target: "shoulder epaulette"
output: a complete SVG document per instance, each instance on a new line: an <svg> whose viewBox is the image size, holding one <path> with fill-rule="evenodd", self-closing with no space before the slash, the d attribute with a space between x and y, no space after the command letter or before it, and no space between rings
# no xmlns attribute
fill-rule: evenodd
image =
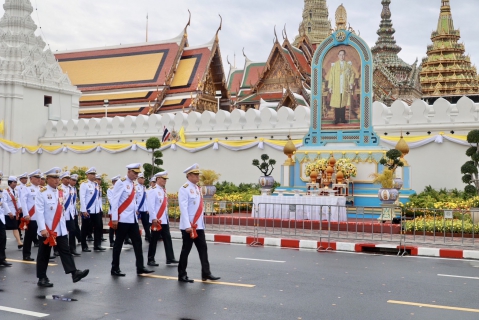
<svg viewBox="0 0 479 320"><path fill-rule="evenodd" d="M59 190L63 190L63 187L61 185L56 188Z"/></svg>
<svg viewBox="0 0 479 320"><path fill-rule="evenodd" d="M40 190L42 192L46 191L48 189L45 187L41 187Z"/></svg>
<svg viewBox="0 0 479 320"><path fill-rule="evenodd" d="M126 179L127 178L121 178L121 180L123 183Z"/></svg>
<svg viewBox="0 0 479 320"><path fill-rule="evenodd" d="M33 185L29 182L29 183L26 184L26 187L29 187Z"/></svg>
<svg viewBox="0 0 479 320"><path fill-rule="evenodd" d="M184 186L183 184L183 188L187 188L189 185L187 182Z"/></svg>

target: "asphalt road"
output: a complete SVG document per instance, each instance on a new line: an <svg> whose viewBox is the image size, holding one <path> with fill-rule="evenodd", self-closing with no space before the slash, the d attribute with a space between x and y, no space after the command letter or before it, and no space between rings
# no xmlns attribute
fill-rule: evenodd
<svg viewBox="0 0 479 320"><path fill-rule="evenodd" d="M176 267L165 266L163 246L160 242L156 260L161 264L150 277L136 276L133 250L127 249L122 252L121 268L127 275L123 278L112 278L110 274L111 250L101 253L86 253L75 259L78 269L90 268L90 276L73 285L70 276L64 274L61 265L49 266L49 279L54 283L54 288L40 288L36 287L35 265L12 261L13 268L0 267L0 319L34 319L41 316L45 319L225 319L449 319L479 319L479 261L433 259L333 252L320 254L315 251L272 248L254 248L242 245L208 243L212 273L223 278L219 284L207 284L197 280L193 285L176 282L177 272ZM200 279L200 266L197 254L194 247L190 257L188 271L190 278ZM13 241L9 240L7 254L8 259L21 259L21 252L13 248ZM175 254L178 259L182 242L174 240ZM143 244L146 258L147 244ZM36 313L30 314L19 314L25 311ZM5 308L18 309L6 312ZM52 300L53 295L58 296L58 300Z"/></svg>

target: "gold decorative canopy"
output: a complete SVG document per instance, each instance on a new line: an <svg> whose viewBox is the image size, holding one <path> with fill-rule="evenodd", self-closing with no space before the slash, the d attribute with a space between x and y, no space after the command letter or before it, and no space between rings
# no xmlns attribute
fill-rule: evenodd
<svg viewBox="0 0 479 320"><path fill-rule="evenodd" d="M336 11L335 15L336 25L336 30L346 30L347 20L347 13L345 8L342 3Z"/></svg>

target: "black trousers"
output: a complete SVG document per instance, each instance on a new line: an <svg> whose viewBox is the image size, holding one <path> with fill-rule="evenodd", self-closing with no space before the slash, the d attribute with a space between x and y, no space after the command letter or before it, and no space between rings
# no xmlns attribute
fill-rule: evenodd
<svg viewBox="0 0 479 320"><path fill-rule="evenodd" d="M150 225L149 222L149 214L146 212L139 211L141 219L141 220L145 233L145 239L151 239Z"/></svg>
<svg viewBox="0 0 479 320"><path fill-rule="evenodd" d="M79 219L78 215L75 215L74 224L75 222L75 228L74 235L79 243L81 243L81 233L78 220Z"/></svg>
<svg viewBox="0 0 479 320"><path fill-rule="evenodd" d="M166 261L170 261L175 260L172 242L171 236L168 224L161 224L162 229L159 231L151 231L151 238L149 246L148 255L148 261L154 261L155 257L158 239L162 236L165 250Z"/></svg>
<svg viewBox="0 0 479 320"><path fill-rule="evenodd" d="M0 261L4 261L6 258L5 250L6 248L6 230L5 225L1 220L0 223ZM4 217L7 218L7 217L8 216Z"/></svg>
<svg viewBox="0 0 479 320"><path fill-rule="evenodd" d="M144 268L144 262L142 250L142 242L140 234L139 227L138 223L126 223L118 222L118 227L116 230L116 240L114 241L113 254L112 266L112 270L120 270L120 256L124 240L128 234L132 242L136 259L136 268Z"/></svg>
<svg viewBox="0 0 479 320"><path fill-rule="evenodd" d="M201 264L202 271L202 277L207 276L211 274L207 251L207 243L206 243L204 230L199 230L198 228L197 232L198 236L196 239L191 239L190 234L185 231L186 230L181 230L183 243L178 267L178 274L180 278L187 275L186 271L188 262L188 257L194 243L197 249L199 256Z"/></svg>
<svg viewBox="0 0 479 320"><path fill-rule="evenodd" d="M38 227L36 221L30 220L29 224L28 225L28 229L25 231L25 235L23 243L23 258L30 257L31 257L31 251L32 243L36 241L34 240L37 239L37 231Z"/></svg>
<svg viewBox="0 0 479 320"><path fill-rule="evenodd" d="M75 221L72 219L66 221L66 226L69 233L68 236L70 253L76 251L75 231Z"/></svg>
<svg viewBox="0 0 479 320"><path fill-rule="evenodd" d="M66 274L72 273L77 270L74 261L72 254L70 253L67 236L60 236L56 238L57 243L56 247L60 255L63 267ZM51 252L51 247L47 244L43 244L46 238L40 237L39 249L38 250L36 269L37 269L37 278L41 279L47 277L47 269Z"/></svg>
<svg viewBox="0 0 479 320"><path fill-rule="evenodd" d="M93 231L94 237L94 247L101 247L101 242L103 230L102 227L102 216L99 212L95 214L90 214L90 218L83 218L82 222L81 235L81 242L83 250L84 249L89 247L86 241L87 236Z"/></svg>

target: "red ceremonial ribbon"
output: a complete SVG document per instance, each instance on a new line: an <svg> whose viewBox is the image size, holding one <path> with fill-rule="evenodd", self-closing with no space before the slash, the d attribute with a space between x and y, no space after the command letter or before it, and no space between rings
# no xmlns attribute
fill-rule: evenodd
<svg viewBox="0 0 479 320"><path fill-rule="evenodd" d="M28 230L28 227L30 220L28 220L22 217L20 220L21 222L19 228L19 229L24 230Z"/></svg>
<svg viewBox="0 0 479 320"><path fill-rule="evenodd" d="M61 205L60 200L63 196L63 191L58 189L59 195L57 204L57 208L54 217L52 225L52 230L49 229L47 225L46 224L46 229L48 232L49 236L45 239L44 244L46 244L52 247L56 245L57 245L56 238L57 238L57 234L55 231L60 221L62 214L63 210L63 206Z"/></svg>
<svg viewBox="0 0 479 320"><path fill-rule="evenodd" d="M132 202L135 196L135 189L134 184L132 190L132 191L129 196L120 206L118 210L118 221L120 220L120 216L122 212L126 210L126 208L128 208ZM113 224L111 220L110 221L108 225L110 226L108 227L113 227Z"/></svg>
<svg viewBox="0 0 479 320"><path fill-rule="evenodd" d="M191 239L194 239L198 237L197 231L196 230L198 226L197 227L197 222L199 219L203 211L203 199L201 195L201 190L200 193L200 203L196 213L195 214L193 221L191 224L192 231L190 234ZM199 187L198 188L199 190Z"/></svg>
<svg viewBox="0 0 479 320"><path fill-rule="evenodd" d="M11 199L15 209L16 213L16 217L18 218L20 213L18 208L17 205L15 198L12 193L11 193L9 189L7 189L7 193L8 193Z"/></svg>
<svg viewBox="0 0 479 320"><path fill-rule="evenodd" d="M167 201L166 191L165 194L164 199L161 206L160 207L156 218L158 221L157 223L152 225L151 230L154 231L159 231L162 229L160 220L165 212L168 199Z"/></svg>

